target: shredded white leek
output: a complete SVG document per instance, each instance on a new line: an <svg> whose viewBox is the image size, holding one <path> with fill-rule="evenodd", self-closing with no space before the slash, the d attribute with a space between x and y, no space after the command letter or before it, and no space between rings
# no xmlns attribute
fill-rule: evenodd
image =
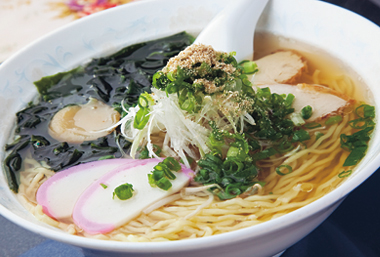
<svg viewBox="0 0 380 257"><path fill-rule="evenodd" d="M149 119L147 125L141 130L133 128L133 121L139 108L138 106L131 108L127 111L128 115L122 119L121 132L125 138L133 142L131 148L131 155L134 159L139 146L146 141L146 145L150 157L158 157L154 150L154 146L151 140L151 135L162 131L166 133L162 148L166 153L175 154L181 157L187 167L191 166L187 160L186 156L196 156L191 147L192 145L198 148L201 154L209 152L209 148L206 144L210 131L201 124L194 121L192 115L180 109L178 102L178 97L174 94L167 96L165 92L153 88L151 95L155 102L150 108Z"/></svg>
<svg viewBox="0 0 380 257"><path fill-rule="evenodd" d="M214 121L220 130L228 131L233 130L237 134L237 127L241 127L241 134L244 128L244 120L251 124L255 124L254 118L245 111L238 110L238 102L230 100L238 94L235 92L230 92L220 95L206 95L202 101L202 105L199 111L195 113L190 113L180 108L177 94L168 94L164 91L152 87L152 92L150 95L153 100L149 106L149 118L146 124L142 130L135 129L133 126L134 120L139 110L139 106L133 107L126 110L127 114L118 124L121 124L121 132L126 139L132 142L130 155L135 159L139 147L146 146L150 157L159 157L154 151L155 148L152 141L151 136L160 132L165 132L165 137L162 143L161 149L165 156L179 156L187 167L191 167L186 156L197 159L211 151L207 143L211 130L209 125L209 121Z"/></svg>

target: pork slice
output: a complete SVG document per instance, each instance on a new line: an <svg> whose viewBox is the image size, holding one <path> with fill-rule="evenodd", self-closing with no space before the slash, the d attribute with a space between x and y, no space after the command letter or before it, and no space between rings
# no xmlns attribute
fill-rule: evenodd
<svg viewBox="0 0 380 257"><path fill-rule="evenodd" d="M292 107L295 109L294 113L300 113L303 108L308 105L312 106L313 111L312 116L306 122L316 121L335 115L341 114L350 106L354 103L354 100L345 95L325 86L313 84L299 84L295 85L283 84L272 84L270 85L263 85L258 87L263 88L268 87L271 91L271 93L284 94L293 94L295 97Z"/></svg>
<svg viewBox="0 0 380 257"><path fill-rule="evenodd" d="M293 51L286 50L288 51L279 51L263 57L255 61L258 67L258 72L252 77L252 82L257 85L277 83L286 84L296 84L303 73L306 69L307 65L302 56Z"/></svg>

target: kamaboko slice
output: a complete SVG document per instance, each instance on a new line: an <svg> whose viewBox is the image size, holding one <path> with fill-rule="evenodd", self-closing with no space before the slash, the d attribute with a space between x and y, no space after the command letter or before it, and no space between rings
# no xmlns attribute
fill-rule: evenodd
<svg viewBox="0 0 380 257"><path fill-rule="evenodd" d="M148 175L161 160L159 159L145 159L118 167L100 178L89 187L86 190L79 198L74 208L73 215L73 219L76 225L83 229L87 233L92 234L107 233L124 224L136 217L147 207L165 197L177 192L189 183L193 171L183 166L180 171L174 172L176 179L170 180L173 186L167 191L150 185L148 179ZM120 200L114 193L115 188L126 183L131 184L134 190L132 197L126 200Z"/></svg>
<svg viewBox="0 0 380 257"><path fill-rule="evenodd" d="M91 162L74 166L56 173L41 185L37 192L36 198L39 205L41 205L44 213L53 218L60 220L71 218L75 203L88 186L108 172L122 165L129 164L137 160L132 159L110 159Z"/></svg>

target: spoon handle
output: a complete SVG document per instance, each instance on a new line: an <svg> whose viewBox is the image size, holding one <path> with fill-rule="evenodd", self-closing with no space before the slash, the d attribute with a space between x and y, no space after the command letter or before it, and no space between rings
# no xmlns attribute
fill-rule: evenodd
<svg viewBox="0 0 380 257"><path fill-rule="evenodd" d="M215 50L219 51L230 52L235 51L237 61L248 60L253 60L253 47L254 33L257 22L261 14L269 0L234 0L221 11L202 31L196 39L194 43L201 43L207 45L211 45Z"/></svg>

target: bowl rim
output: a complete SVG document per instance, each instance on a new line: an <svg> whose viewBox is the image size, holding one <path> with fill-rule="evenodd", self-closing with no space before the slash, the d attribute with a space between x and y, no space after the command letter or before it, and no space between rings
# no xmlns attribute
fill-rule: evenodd
<svg viewBox="0 0 380 257"><path fill-rule="evenodd" d="M48 238L81 247L88 248L111 251L142 252L152 251L165 252L176 251L177 249L190 250L196 245L197 248L209 248L214 247L223 243L229 244L259 235L263 231L270 233L282 228L290 226L308 217L310 213L317 213L328 207L333 205L343 198L368 178L380 167L380 154L377 154L362 170L355 175L355 179L347 180L338 187L324 196L307 205L281 217L249 227L209 237L197 238L186 240L181 240L166 242L129 242L107 241L70 235L52 227L38 225L32 222L15 215L9 210L0 204L0 214L9 220L22 227ZM28 51L32 47L55 35L67 30L82 23L90 23L92 19L100 19L105 16L110 15L117 9L148 5L157 0L144 0L113 8L92 15L70 23L36 40L20 50L15 54L7 59L1 64L0 69ZM368 26L376 26L380 30L377 25L365 18L355 13L329 3L312 0L298 0L298 2L306 2L314 4L322 4L341 11L350 12L354 19L359 19L368 23Z"/></svg>

